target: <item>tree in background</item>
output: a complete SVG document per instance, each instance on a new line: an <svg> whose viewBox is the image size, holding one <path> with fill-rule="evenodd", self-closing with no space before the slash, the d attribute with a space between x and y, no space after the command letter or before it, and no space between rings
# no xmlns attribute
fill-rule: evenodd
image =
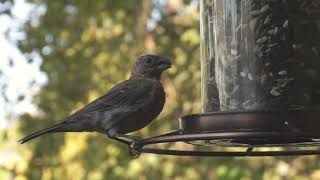
<svg viewBox="0 0 320 180"><path fill-rule="evenodd" d="M39 110L37 115L24 114L20 119L20 124L18 130L22 136L40 128L54 124L97 97L103 94L115 84L129 77L129 70L136 56L147 53L155 53L171 57L175 66L168 73L164 80L167 96L167 102L163 112L151 125L135 134L143 136L158 135L178 128L178 117L184 115L200 111L199 14L197 7L198 0L189 1L175 0L140 0L120 1L112 0L108 1L88 0L35 0L30 2L35 4L44 12L39 18L33 17L25 24L26 40L18 41L18 46L23 53L38 53L43 61L40 69L47 74L48 82L34 98ZM315 157L277 158L204 158L163 156L144 154L138 159L133 159L129 156L127 147L111 140L104 136L92 133L67 133L44 136L25 145L19 145L19 149L24 159L15 167L16 177L31 179L231 179L262 179L294 177L307 178L312 173L314 177L319 177L318 164Z"/></svg>

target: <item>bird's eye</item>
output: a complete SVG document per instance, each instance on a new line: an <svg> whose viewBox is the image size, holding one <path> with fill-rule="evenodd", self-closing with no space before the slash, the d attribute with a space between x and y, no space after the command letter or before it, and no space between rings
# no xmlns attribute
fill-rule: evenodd
<svg viewBox="0 0 320 180"><path fill-rule="evenodd" d="M160 61L156 64L159 65L164 64L164 62Z"/></svg>
<svg viewBox="0 0 320 180"><path fill-rule="evenodd" d="M145 61L148 63L152 63L152 59L149 58Z"/></svg>

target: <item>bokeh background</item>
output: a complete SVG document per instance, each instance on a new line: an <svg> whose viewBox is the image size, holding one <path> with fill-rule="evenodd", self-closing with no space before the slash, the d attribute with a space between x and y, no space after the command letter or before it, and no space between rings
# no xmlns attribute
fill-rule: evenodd
<svg viewBox="0 0 320 180"><path fill-rule="evenodd" d="M215 179L222 180L255 179L278 180L282 179L295 180L320 179L320 164L317 156L244 158L205 158L164 156L143 154L137 160L129 156L127 147L111 140L100 134L90 133L71 133L48 135L23 145L18 144L17 140L33 131L53 124L104 93L114 85L129 77L129 69L137 56L147 53L155 53L171 57L175 65L163 78L167 95L167 103L159 118L149 126L134 134L144 136L158 135L178 128L178 117L184 115L200 111L200 49L198 0L1 0L0 9L0 179L20 179L69 180L131 179L196 179Z"/></svg>

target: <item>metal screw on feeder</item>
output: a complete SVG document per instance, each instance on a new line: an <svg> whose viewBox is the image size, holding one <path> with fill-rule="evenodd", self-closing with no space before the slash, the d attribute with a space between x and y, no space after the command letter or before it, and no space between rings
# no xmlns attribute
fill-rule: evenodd
<svg viewBox="0 0 320 180"><path fill-rule="evenodd" d="M184 116L180 120L180 130L155 137L139 139L133 142L140 148L135 148L138 152L174 155L201 156L266 156L307 155L320 154L319 145L320 133L319 129L320 125L320 25L320 3L316 0L264 1L256 0L200 0L201 38L201 89L203 113ZM219 147L243 147L244 151L209 151L166 149L148 147L156 143L184 142L196 145ZM280 147L282 150L272 151L255 151L261 147ZM315 147L315 149L301 149L301 147Z"/></svg>

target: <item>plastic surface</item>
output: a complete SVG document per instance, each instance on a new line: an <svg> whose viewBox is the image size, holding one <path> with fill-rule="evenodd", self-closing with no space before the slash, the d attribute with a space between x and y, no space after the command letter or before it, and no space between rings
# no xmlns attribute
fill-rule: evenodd
<svg viewBox="0 0 320 180"><path fill-rule="evenodd" d="M320 0L200 0L201 22L201 50L202 72L202 92L203 112L229 111L264 111L319 108L320 102Z"/></svg>

